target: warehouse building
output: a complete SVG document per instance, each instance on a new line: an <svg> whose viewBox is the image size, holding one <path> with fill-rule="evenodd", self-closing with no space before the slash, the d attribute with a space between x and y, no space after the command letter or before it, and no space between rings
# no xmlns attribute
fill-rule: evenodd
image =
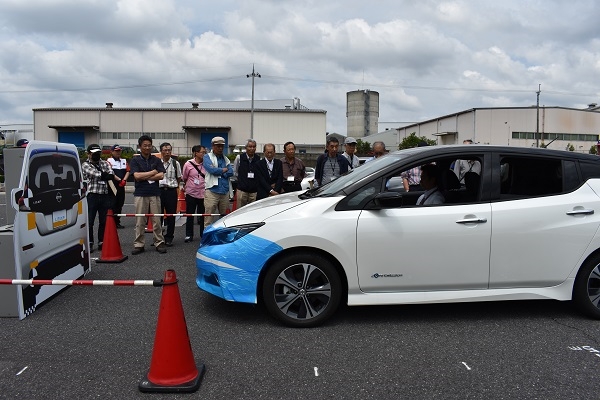
<svg viewBox="0 0 600 400"><path fill-rule="evenodd" d="M156 146L165 141L171 143L176 154L189 154L192 145L201 144L210 148L211 139L216 136L224 136L229 152L238 144L245 144L253 130L253 138L261 149L264 143L274 143L280 149L286 141L294 141L300 153L322 152L326 130L326 111L309 109L301 105L299 99L293 99L286 101L266 101L267 109L258 100L253 108L248 108L245 102L209 103L179 103L175 105L164 105L160 108L118 108L107 102L104 108L43 108L33 109L34 134L36 140L56 141L74 144L79 147L83 148L92 143L103 145L117 144L137 149L137 139L144 134L151 136Z"/></svg>

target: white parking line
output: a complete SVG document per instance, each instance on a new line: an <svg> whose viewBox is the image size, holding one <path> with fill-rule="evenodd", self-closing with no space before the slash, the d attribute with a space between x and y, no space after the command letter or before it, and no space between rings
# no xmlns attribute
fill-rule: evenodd
<svg viewBox="0 0 600 400"><path fill-rule="evenodd" d="M26 366L16 374L17 376L23 373L28 367L29 366Z"/></svg>
<svg viewBox="0 0 600 400"><path fill-rule="evenodd" d="M319 376L318 369L317 367L314 367L314 370L315 376L319 377L317 376Z"/></svg>
<svg viewBox="0 0 600 400"><path fill-rule="evenodd" d="M471 368L464 362L461 363L468 369L466 370L471 370Z"/></svg>

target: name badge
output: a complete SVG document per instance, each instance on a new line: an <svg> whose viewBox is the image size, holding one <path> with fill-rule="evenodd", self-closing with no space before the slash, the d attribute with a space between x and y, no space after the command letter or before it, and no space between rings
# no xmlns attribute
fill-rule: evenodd
<svg viewBox="0 0 600 400"><path fill-rule="evenodd" d="M247 177L251 179L255 178L254 177L254 173L252 172L248 172Z"/></svg>
<svg viewBox="0 0 600 400"><path fill-rule="evenodd" d="M197 178L196 177L193 181L194 184L198 185L200 184L200 180Z"/></svg>
<svg viewBox="0 0 600 400"><path fill-rule="evenodd" d="M295 180L293 175L291 175L287 177L287 181L290 182L294 182L294 180Z"/></svg>

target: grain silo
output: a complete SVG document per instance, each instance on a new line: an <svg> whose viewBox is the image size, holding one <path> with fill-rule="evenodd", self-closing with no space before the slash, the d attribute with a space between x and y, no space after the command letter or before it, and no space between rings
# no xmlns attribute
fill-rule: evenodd
<svg viewBox="0 0 600 400"><path fill-rule="evenodd" d="M377 133L378 129L379 103L379 93L375 91L371 91L367 89L347 92L347 136L358 138Z"/></svg>

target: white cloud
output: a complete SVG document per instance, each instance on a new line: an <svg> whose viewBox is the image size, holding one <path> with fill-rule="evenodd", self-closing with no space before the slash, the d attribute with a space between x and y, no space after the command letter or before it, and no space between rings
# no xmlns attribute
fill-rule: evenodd
<svg viewBox="0 0 600 400"><path fill-rule="evenodd" d="M547 105L573 106L600 101L600 41L597 37L597 21L600 17L600 3L591 0L557 1L435 1L381 0L369 2L355 0L322 2L314 0L287 2L265 0L204 2L190 0L6 0L0 3L0 112L0 124L31 121L31 108L58 106L100 106L109 101L118 106L157 106L162 102L250 99L250 74L253 62L263 77L256 80L256 99L300 97L305 106L327 110L328 131L346 132L346 91L368 89L380 92L380 121L414 121L481 106L529 105L534 101L538 83L542 85L542 100ZM81 89L76 91L62 91L58 89Z"/></svg>

